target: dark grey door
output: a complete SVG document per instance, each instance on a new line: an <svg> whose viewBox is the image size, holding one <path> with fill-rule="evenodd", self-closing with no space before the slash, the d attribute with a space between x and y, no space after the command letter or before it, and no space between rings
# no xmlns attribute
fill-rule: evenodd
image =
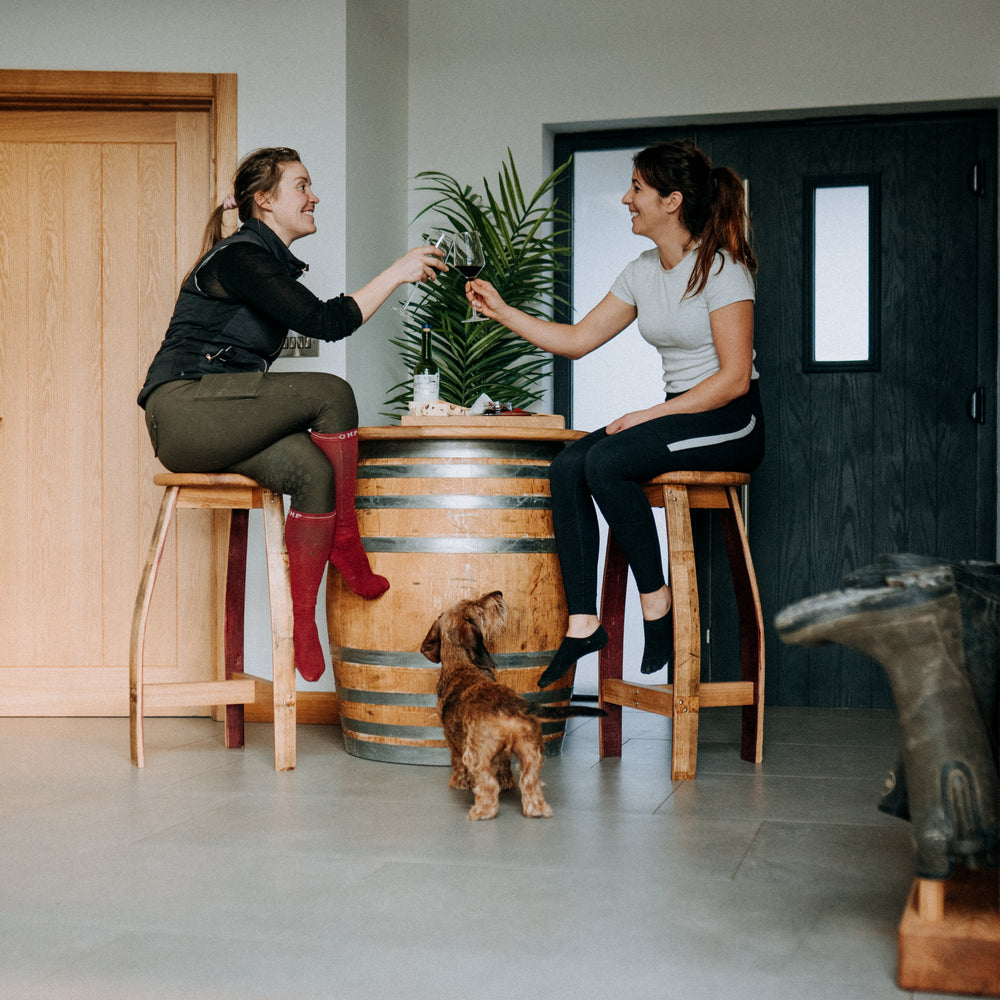
<svg viewBox="0 0 1000 1000"><path fill-rule="evenodd" d="M881 667L839 645L813 650L782 646L769 624L776 611L801 597L840 586L844 573L868 562L878 552L909 551L949 558L994 558L996 505L995 475L996 289L994 184L995 118L960 116L803 125L712 136L707 143L716 162L738 164L750 181L751 206L761 263L756 335L767 402L768 455L751 488L752 546L768 622L768 700L775 704L880 707L893 704ZM868 369L817 369L808 365L803 339L810 326L809 222L811 185L836 182L871 178L877 197L877 355Z"/></svg>
<svg viewBox="0 0 1000 1000"><path fill-rule="evenodd" d="M751 486L749 509L751 543L767 624L767 700L769 704L889 708L893 700L877 664L838 645L811 650L781 645L771 625L777 610L803 597L839 587L844 573L870 561L879 552L909 551L949 558L994 559L996 510L996 115L967 114L669 130L662 138L690 135L721 165L731 165L747 178L759 265L755 336L766 414L767 455ZM874 238L877 350L868 365L811 369L803 349L809 318L811 187L864 180L876 194ZM705 667L714 680L728 679L738 664L721 547L704 528L711 552L702 577L712 580L702 600L712 626ZM623 145L638 145L654 136L632 133Z"/></svg>

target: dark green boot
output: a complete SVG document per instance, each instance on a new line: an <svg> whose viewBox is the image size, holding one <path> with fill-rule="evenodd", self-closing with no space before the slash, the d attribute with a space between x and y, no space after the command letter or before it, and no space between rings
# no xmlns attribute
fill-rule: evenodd
<svg viewBox="0 0 1000 1000"><path fill-rule="evenodd" d="M965 666L996 760L1000 747L1000 706L998 702L998 679L1000 675L1000 565L980 561L946 562L935 558L909 553L878 555L873 563L844 576L844 587L866 587L875 588L903 584L906 574L942 566L948 566L953 573L961 606L962 638ZM904 767L900 760L891 772L879 810L905 820L910 819Z"/></svg>
<svg viewBox="0 0 1000 1000"><path fill-rule="evenodd" d="M999 788L996 760L965 668L962 640L962 611L952 567L941 565L904 574L896 586L851 588L806 599L783 610L774 622L784 642L809 646L838 642L872 657L886 669L899 714L902 737L901 754L906 776L909 807L916 849L915 873L921 878L944 879L952 874L956 863L974 866L996 854Z"/></svg>

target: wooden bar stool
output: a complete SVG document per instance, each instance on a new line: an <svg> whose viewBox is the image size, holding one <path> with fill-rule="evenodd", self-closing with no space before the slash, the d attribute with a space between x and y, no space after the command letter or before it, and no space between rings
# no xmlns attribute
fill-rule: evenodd
<svg viewBox="0 0 1000 1000"><path fill-rule="evenodd" d="M601 618L610 639L599 655L599 701L609 714L600 720L601 757L621 756L621 705L672 717L672 780L694 779L696 770L699 709L722 706L743 706L741 758L757 764L762 761L764 692L764 642L762 609L737 490L751 481L744 473L680 471L657 476L643 486L651 506L664 508L667 531L669 580L672 589L674 625L674 684L641 685L622 680L622 663L627 564L619 544L609 532L603 583ZM699 603L690 513L690 509L716 509L721 513L737 605L741 647L742 681L700 683L701 637Z"/></svg>
<svg viewBox="0 0 1000 1000"><path fill-rule="evenodd" d="M199 705L226 705L226 747L244 746L244 705L262 702L269 696L273 702L275 771L295 768L295 730L296 714L292 611L287 552L284 542L284 511L282 498L246 476L232 474L155 474L154 483L165 488L135 603L130 642L130 734L132 763L144 767L143 717L145 709ZM230 523L226 580L224 649L225 679L193 682L143 683L144 639L152 594L170 523L178 507L228 510ZM273 682L243 673L243 637L247 539L249 509L263 510L271 620Z"/></svg>

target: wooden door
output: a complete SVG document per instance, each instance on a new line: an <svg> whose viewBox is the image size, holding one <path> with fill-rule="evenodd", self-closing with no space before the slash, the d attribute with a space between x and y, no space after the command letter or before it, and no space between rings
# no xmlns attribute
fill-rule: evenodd
<svg viewBox="0 0 1000 1000"><path fill-rule="evenodd" d="M3 311L0 341L0 522L3 557L0 568L0 715L128 714L128 639L135 592L159 498L150 478L158 470L135 398L150 360L163 335L181 277L197 254L203 226L216 194L217 117L211 105L115 110L92 96L89 110L0 109L0 299ZM157 588L147 645L147 674L153 679L206 679L216 670L215 566L211 512L184 512L179 517Z"/></svg>

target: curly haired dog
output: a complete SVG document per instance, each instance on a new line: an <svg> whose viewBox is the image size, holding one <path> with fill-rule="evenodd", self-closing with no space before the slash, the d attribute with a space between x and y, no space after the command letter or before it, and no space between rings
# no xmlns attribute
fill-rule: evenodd
<svg viewBox="0 0 1000 1000"><path fill-rule="evenodd" d="M470 820L491 819L497 814L500 789L515 787L510 755L516 755L520 762L520 788L524 815L531 817L550 817L553 812L543 796L540 772L544 757L540 718L552 719L607 714L601 709L576 706L557 707L533 704L494 679L496 665L485 646L502 632L507 616L507 604L498 590L474 600L462 600L444 611L431 627L420 649L430 661L442 663L437 689L438 703L453 769L449 787L474 791L475 801L467 816Z"/></svg>

